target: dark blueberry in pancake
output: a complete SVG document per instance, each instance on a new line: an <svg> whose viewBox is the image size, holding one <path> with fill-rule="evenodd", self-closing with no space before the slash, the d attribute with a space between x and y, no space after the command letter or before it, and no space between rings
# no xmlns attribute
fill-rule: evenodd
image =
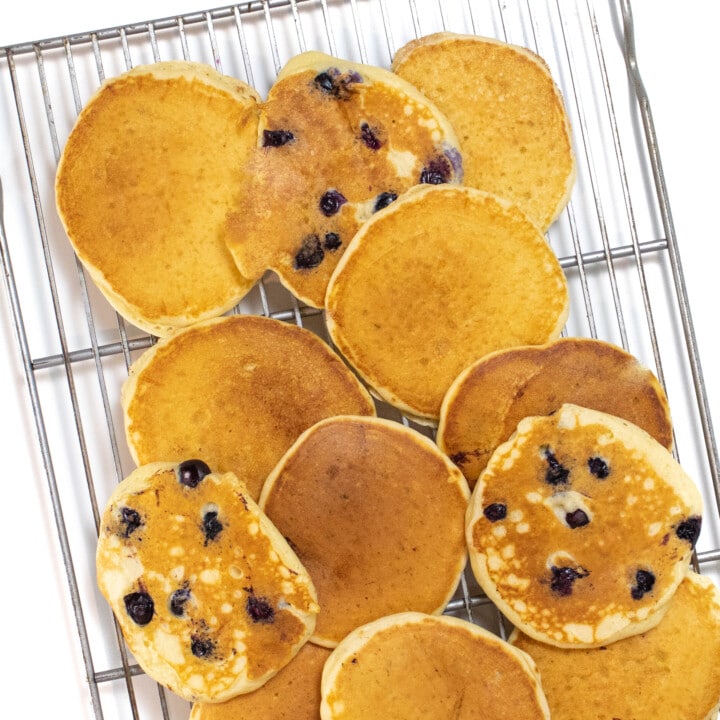
<svg viewBox="0 0 720 720"><path fill-rule="evenodd" d="M209 638L196 635L191 637L191 651L193 655L199 658L204 658L212 655L215 648L214 642Z"/></svg>
<svg viewBox="0 0 720 720"><path fill-rule="evenodd" d="M452 176L453 169L450 161L444 156L439 156L431 160L428 165L423 168L420 175L420 184L432 184L434 185L447 183Z"/></svg>
<svg viewBox="0 0 720 720"><path fill-rule="evenodd" d="M376 131L367 123L362 123L360 128L361 132L360 138L366 146L372 150L378 150L382 145L382 143L378 136Z"/></svg>
<svg viewBox="0 0 720 720"><path fill-rule="evenodd" d="M389 205L397 199L397 194L392 192L383 192L377 196L375 204L373 208L373 213L383 209Z"/></svg>
<svg viewBox="0 0 720 720"><path fill-rule="evenodd" d="M545 482L551 485L556 485L568 483L569 470L562 465L557 459L553 452L549 448L545 448L543 454L548 464L548 468L545 474Z"/></svg>
<svg viewBox="0 0 720 720"><path fill-rule="evenodd" d="M122 507L120 512L121 516L121 522L124 526L123 536L127 538L137 529L143 524L140 514L135 510L128 507Z"/></svg>
<svg viewBox="0 0 720 720"><path fill-rule="evenodd" d="M336 190L329 190L320 198L319 207L324 216L328 217L336 214L347 200L341 193Z"/></svg>
<svg viewBox="0 0 720 720"><path fill-rule="evenodd" d="M588 459L588 466L590 473L599 479L604 479L609 476L610 470L606 461L600 457L595 456Z"/></svg>
<svg viewBox="0 0 720 720"><path fill-rule="evenodd" d="M574 582L577 580L588 576L590 573L582 568L578 569L565 566L551 566L552 578L550 584L552 591L561 596L567 596L572 594Z"/></svg>
<svg viewBox="0 0 720 720"><path fill-rule="evenodd" d="M322 72L315 76L314 81L315 86L322 91L329 94L335 94L335 83L332 76L327 72Z"/></svg>
<svg viewBox="0 0 720 720"><path fill-rule="evenodd" d="M184 485L190 488L195 488L204 477L211 473L209 466L201 460L196 459L193 459L182 462L178 467L177 472L179 482Z"/></svg>
<svg viewBox="0 0 720 720"><path fill-rule="evenodd" d="M324 258L324 252L319 238L316 234L312 234L303 239L301 247L297 253L294 260L294 269L299 270L311 269L320 265Z"/></svg>
<svg viewBox="0 0 720 720"><path fill-rule="evenodd" d="M274 622L274 609L265 598L259 598L254 595L250 595L247 599L246 604L246 610L251 619L256 623L270 623Z"/></svg>
<svg viewBox="0 0 720 720"><path fill-rule="evenodd" d="M334 251L340 248L342 242L338 233L332 232L327 232L324 237L324 248L330 251Z"/></svg>
<svg viewBox="0 0 720 720"><path fill-rule="evenodd" d="M170 602L169 604L171 612L175 615L179 617L184 615L184 607L190 598L190 591L186 586L173 592L170 598Z"/></svg>
<svg viewBox="0 0 720 720"><path fill-rule="evenodd" d="M484 516L491 522L496 522L505 518L507 514L507 507L505 504L496 502L488 505L483 509Z"/></svg>
<svg viewBox="0 0 720 720"><path fill-rule="evenodd" d="M700 516L692 516L678 525L675 530L677 537L690 543L692 547L694 547L700 535L702 520Z"/></svg>
<svg viewBox="0 0 720 720"><path fill-rule="evenodd" d="M652 590L655 582L655 575L650 571L641 569L636 572L635 579L635 584L631 589L631 595L633 599L637 600L641 599L644 595Z"/></svg>
<svg viewBox="0 0 720 720"><path fill-rule="evenodd" d="M205 544L215 539L223 529L223 525L218 519L218 511L207 511L203 517L202 527L206 539Z"/></svg>
<svg viewBox="0 0 720 720"><path fill-rule="evenodd" d="M130 618L137 624L141 626L147 625L152 620L154 613L154 604L153 600L149 594L145 592L134 592L126 595L123 598L126 610Z"/></svg>
<svg viewBox="0 0 720 720"><path fill-rule="evenodd" d="M587 514L581 509L577 509L573 511L566 513L565 518L567 524L570 528L575 529L589 524L590 520Z"/></svg>
<svg viewBox="0 0 720 720"><path fill-rule="evenodd" d="M263 147L279 147L284 145L293 140L294 140L294 136L292 132L285 130L266 130L263 131Z"/></svg>

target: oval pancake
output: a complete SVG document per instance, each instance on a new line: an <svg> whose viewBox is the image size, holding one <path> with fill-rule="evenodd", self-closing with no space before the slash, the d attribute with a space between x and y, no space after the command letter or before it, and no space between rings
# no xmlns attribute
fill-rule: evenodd
<svg viewBox="0 0 720 720"><path fill-rule="evenodd" d="M467 516L467 537L471 566L479 584L510 622L534 639L562 647L597 647L647 630L659 623L671 597L689 569L689 562L700 531L703 505L698 488L668 451L639 427L605 413L565 403L553 414L522 419L512 437L496 449L474 488Z"/></svg>
<svg viewBox="0 0 720 720"><path fill-rule="evenodd" d="M57 172L55 187L57 209L73 248L99 289L118 312L141 329L160 336L204 318L218 316L234 306L255 284L240 274L224 242L225 217L242 185L241 167L257 137L257 93L245 83L223 75L203 63L168 61L139 67L106 81L81 111L63 149Z"/></svg>
<svg viewBox="0 0 720 720"><path fill-rule="evenodd" d="M327 660L322 679L321 720L363 720L382 717L397 720L415 720L421 717L427 720L467 720L480 717L486 720L548 720L550 715L535 665L528 655L477 625L449 616L431 616L411 612L385 617L357 629L342 641Z"/></svg>
<svg viewBox="0 0 720 720"><path fill-rule="evenodd" d="M233 471L247 486L251 496L256 500L266 477L284 453L304 430L323 418L340 414L375 415L373 399L336 353L314 333L291 324L259 316L233 315L198 323L156 343L134 362L121 393L127 442L136 465L156 461L179 461L187 457L201 457L217 472Z"/></svg>
<svg viewBox="0 0 720 720"><path fill-rule="evenodd" d="M134 657L149 676L189 701L218 702L260 687L291 660L313 632L318 609L313 583L286 541L249 496L245 487L232 473L212 473L202 461L188 460L180 464L154 463L139 467L120 483L110 497L102 515L96 557L98 585L113 611Z"/></svg>
<svg viewBox="0 0 720 720"><path fill-rule="evenodd" d="M679 586L661 623L645 633L594 649L568 651L538 642L521 633L514 632L509 641L532 656L542 676L543 686L554 720L597 720L599 707L603 709L603 717L654 720L661 718L691 720L709 720L716 717L720 701L720 592L708 577L691 572Z"/></svg>
<svg viewBox="0 0 720 720"><path fill-rule="evenodd" d="M386 69L347 61L313 51L294 56L282 69L262 106L258 142L245 167L247 182L228 221L228 245L243 276L258 279L268 268L276 272L284 285L304 303L323 308L328 278L361 223L410 187L420 183L460 182L462 165L454 130L445 117L417 89Z"/></svg>
<svg viewBox="0 0 720 720"><path fill-rule="evenodd" d="M301 436L268 477L258 503L290 543L313 578L322 609L311 641L332 648L354 628L384 615L409 610L431 614L442 612L456 589L467 558L464 534L464 518L470 492L462 475L427 437L394 421L367 417L340 416L320 421Z"/></svg>
<svg viewBox="0 0 720 720"><path fill-rule="evenodd" d="M518 208L497 197L471 188L444 185L413 188L380 214L365 223L352 242L331 278L326 303L327 327L336 346L378 396L428 425L438 421L443 395L461 371L478 358L499 349L526 344L542 344L558 337L568 315L568 285L558 261L540 231Z"/></svg>
<svg viewBox="0 0 720 720"><path fill-rule="evenodd" d="M391 67L401 77L415 85L445 113L457 132L463 153L464 184L500 195L516 203L545 231L569 201L576 174L576 166L569 123L562 96L545 61L535 53L526 48L483 37L442 32L416 39L398 50Z"/></svg>
<svg viewBox="0 0 720 720"><path fill-rule="evenodd" d="M443 398L437 434L437 444L460 467L472 488L495 448L510 436L523 417L548 414L566 403L587 407L621 417L643 428L665 447L673 449L672 426L667 396L653 373L630 354L613 344L589 338L561 338L542 346L525 346L498 351L481 358L460 373Z"/></svg>

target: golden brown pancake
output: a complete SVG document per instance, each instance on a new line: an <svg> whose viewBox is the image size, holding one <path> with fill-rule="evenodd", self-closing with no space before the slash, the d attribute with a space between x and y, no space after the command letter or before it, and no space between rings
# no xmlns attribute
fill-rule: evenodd
<svg viewBox="0 0 720 720"><path fill-rule="evenodd" d="M535 665L529 656L481 627L453 617L424 615L420 613L402 613L377 620L354 631L333 651L323 670L321 720L363 720L382 717L397 720L448 720L468 720L481 717L485 720L548 720L550 715Z"/></svg>
<svg viewBox="0 0 720 720"><path fill-rule="evenodd" d="M336 346L379 397L427 423L437 422L443 396L460 372L479 357L500 349L525 344L542 344L558 337L568 314L567 282L559 263L540 231L517 207L497 197L471 188L444 185L415 187L381 213L365 223L352 242L330 280L326 305L327 327Z"/></svg>
<svg viewBox="0 0 720 720"><path fill-rule="evenodd" d="M234 306L255 283L240 275L224 242L225 217L241 187L241 167L257 137L257 93L244 83L200 63L169 61L139 67L106 81L81 111L63 150L56 177L56 201L61 220L76 253L103 294L119 313L143 330L162 336L177 328L205 318L218 316Z"/></svg>
<svg viewBox="0 0 720 720"><path fill-rule="evenodd" d="M640 428L611 415L565 403L554 415L524 418L511 438L497 448L475 486L467 514L467 538L472 569L481 587L515 626L535 639L562 647L596 647L645 631L658 624L675 590L689 570L689 561L701 527L702 499L695 484L666 449Z"/></svg>
<svg viewBox="0 0 720 720"><path fill-rule="evenodd" d="M139 464L160 460L176 462L188 457L201 457L217 472L233 471L247 485L250 495L256 500L266 476L301 433L320 419L343 413L372 416L375 412L372 398L335 352L313 332L296 326L260 316L234 315L198 323L162 340L144 353L132 366L121 393L126 435L132 458Z"/></svg>
<svg viewBox="0 0 720 720"><path fill-rule="evenodd" d="M217 702L260 687L291 660L313 632L318 608L312 581L286 541L249 496L245 487L232 473L215 474L200 460L189 460L180 464L154 463L137 468L113 492L102 515L97 550L97 581L102 593L111 606L130 649L146 674L190 701Z"/></svg>
<svg viewBox="0 0 720 720"><path fill-rule="evenodd" d="M291 544L314 580L322 610L311 641L331 648L356 627L387 614L410 610L428 613L441 613L454 592L466 563L464 520L470 491L461 473L427 437L394 421L367 417L340 416L320 421L303 434L273 470L264 485L259 504Z"/></svg>
<svg viewBox="0 0 720 720"><path fill-rule="evenodd" d="M634 357L615 345L590 338L561 338L545 345L511 348L487 355L466 368L451 385L443 400L437 434L438 445L461 469L472 488L494 449L511 435L522 417L549 414L565 403L580 405L621 417L641 427L668 449L673 445L672 427L667 397L654 374Z"/></svg>
<svg viewBox="0 0 720 720"><path fill-rule="evenodd" d="M275 270L283 284L308 305L323 307L328 278L361 223L410 187L420 183L460 182L462 170L455 134L447 119L415 88L384 68L354 63L317 52L306 52L292 58L283 68L263 104L257 145L246 166L247 182L228 223L228 246L244 276L257 279L268 269Z"/></svg>
<svg viewBox="0 0 720 720"><path fill-rule="evenodd" d="M570 128L562 97L544 60L528 49L489 38L444 32L426 36L405 45L394 56L392 68L401 77L415 85L447 115L458 135L463 154L465 184L500 195L516 203L545 231L568 203L576 173Z"/></svg>

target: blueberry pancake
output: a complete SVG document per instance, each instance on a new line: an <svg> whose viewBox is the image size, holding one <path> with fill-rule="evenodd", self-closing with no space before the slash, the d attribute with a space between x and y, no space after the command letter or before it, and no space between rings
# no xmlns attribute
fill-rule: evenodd
<svg viewBox="0 0 720 720"><path fill-rule="evenodd" d="M381 616L407 610L440 614L456 589L467 558L463 524L470 492L461 473L425 435L394 421L367 417L341 416L320 421L301 436L268 477L258 504L288 540L314 580L322 610L311 641L333 648L351 630Z"/></svg>
<svg viewBox="0 0 720 720"><path fill-rule="evenodd" d="M720 592L708 577L691 572L679 586L661 623L644 633L599 648L569 651L538 642L521 633L514 632L509 641L532 656L542 676L543 686L554 720L596 720L600 717L640 720L655 720L659 718L691 720L709 720L716 718L720 700Z"/></svg>
<svg viewBox="0 0 720 720"><path fill-rule="evenodd" d="M184 698L192 701L217 702L257 689L290 662L312 633L318 609L316 595L311 579L284 538L250 498L245 487L232 473L215 473L201 460L187 460L180 464L154 463L137 468L114 490L102 515L97 550L97 579L100 590L112 608L132 653L148 675Z"/></svg>
<svg viewBox="0 0 720 720"><path fill-rule="evenodd" d="M141 329L160 336L201 319L221 315L239 301L255 283L240 274L224 241L225 218L242 184L241 168L257 137L257 93L243 82L223 75L205 64L180 61L168 61L142 66L106 81L81 111L63 149L56 177L56 201L59 214L73 248L99 289L118 312Z"/></svg>
<svg viewBox="0 0 720 720"><path fill-rule="evenodd" d="M133 458L138 465L156 461L179 461L187 457L201 457L219 472L233 471L247 486L250 496L257 500L264 479L292 443L306 429L323 418L341 414L374 415L373 399L334 351L314 333L291 324L259 316L233 315L198 323L158 342L133 363L121 394L127 440Z"/></svg>
<svg viewBox="0 0 720 720"><path fill-rule="evenodd" d="M361 223L410 187L420 183L459 183L463 171L455 133L445 117L414 87L384 68L350 62L316 52L306 52L292 58L282 69L262 106L257 144L246 165L246 183L228 222L228 245L243 276L257 279L268 269L275 270L283 284L308 305L323 307L328 278Z"/></svg>
<svg viewBox="0 0 720 720"><path fill-rule="evenodd" d="M672 427L667 397L654 374L634 357L613 344L588 338L561 338L545 345L510 348L487 355L463 370L450 387L443 400L437 434L438 445L460 467L472 488L495 448L510 436L521 419L529 416L549 414L565 402L598 410L621 417L641 427L668 449L673 445Z"/></svg>
<svg viewBox="0 0 720 720"><path fill-rule="evenodd" d="M524 418L511 438L496 449L474 488L467 516L467 539L472 569L483 590L514 625L534 639L561 647L597 647L645 631L657 625L676 589L689 570L689 561L701 527L702 499L696 486L674 459L670 452L640 428L614 416L566 403L552 415Z"/></svg>
<svg viewBox="0 0 720 720"><path fill-rule="evenodd" d="M568 291L564 273L543 235L518 207L500 198L472 188L444 185L413 188L384 211L366 222L351 243L330 280L326 304L327 325L335 345L378 396L424 423L437 423L444 394L461 371L478 358L496 350L526 344L542 344L558 337L568 314Z"/></svg>
<svg viewBox="0 0 720 720"><path fill-rule="evenodd" d="M434 616L408 612L385 617L356 629L342 641L327 660L322 679L322 702L320 716L322 720L364 720L381 717L397 720L448 720L468 720L481 717L485 720L549 720L550 714L535 665L528 655L477 625L449 616Z"/></svg>
<svg viewBox="0 0 720 720"><path fill-rule="evenodd" d="M545 61L528 49L488 38L444 32L414 40L397 51L391 68L401 77L415 85L447 115L457 132L463 152L465 184L500 195L518 204L545 231L568 203L576 175L576 168L568 119L561 94Z"/></svg>

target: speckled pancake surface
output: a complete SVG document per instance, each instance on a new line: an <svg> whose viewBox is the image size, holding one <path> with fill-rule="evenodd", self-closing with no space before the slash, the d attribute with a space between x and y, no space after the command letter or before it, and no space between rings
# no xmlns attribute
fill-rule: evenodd
<svg viewBox="0 0 720 720"><path fill-rule="evenodd" d="M386 69L351 62L316 52L306 52L292 58L284 67L263 103L257 145L246 165L247 184L228 223L228 245L243 275L258 279L267 268L275 271L284 285L307 304L323 308L328 278L361 223L410 187L420 183L460 182L462 165L454 130L445 118L417 89Z"/></svg>
<svg viewBox="0 0 720 720"><path fill-rule="evenodd" d="M357 629L341 642L327 661L323 672L321 720L364 720L382 717L397 720L415 720L421 717L427 720L466 720L481 717L485 720L547 720L550 716L537 671L530 657L481 627L450 616L431 616L411 612L385 617Z"/></svg>
<svg viewBox="0 0 720 720"><path fill-rule="evenodd" d="M161 336L198 320L221 315L239 301L255 283L240 274L225 244L225 218L242 187L241 168L257 137L257 93L242 81L226 76L201 63L170 61L141 66L106 81L82 109L63 149L56 177L56 200L58 212L75 251L101 291L119 313L143 330Z"/></svg>
<svg viewBox="0 0 720 720"><path fill-rule="evenodd" d="M138 468L115 488L102 515L96 557L98 585L118 620L124 636L137 661L148 675L187 700L217 702L260 687L293 658L313 632L318 607L311 579L287 543L246 492L245 486L232 474L215 474L200 460L187 460L180 464L154 463Z"/></svg>
<svg viewBox="0 0 720 720"><path fill-rule="evenodd" d="M500 349L525 344L542 344L558 337L568 314L568 293L566 279L555 255L536 226L516 207L499 198L472 188L445 185L412 189L384 211L365 223L353 240L330 280L326 304L326 318L332 341L378 396L410 415L430 423L437 422L444 394L460 372L479 357Z"/></svg>
<svg viewBox="0 0 720 720"><path fill-rule="evenodd" d="M304 430L323 418L341 414L374 415L373 399L337 354L319 336L298 326L259 316L233 315L196 324L160 341L136 360L121 391L127 442L136 464L158 461L179 461L187 457L202 457L215 471L233 471L247 486L251 496L257 500L264 480L283 454Z"/></svg>
<svg viewBox="0 0 720 720"><path fill-rule="evenodd" d="M633 356L613 344L589 338L561 338L542 346L526 346L502 350L483 357L464 370L453 383L443 399L437 435L438 445L462 470L472 488L495 448L511 436L522 417L549 414L566 402L587 407L621 417L641 427L668 449L673 445L672 425L667 397L654 374Z"/></svg>
<svg viewBox="0 0 720 720"><path fill-rule="evenodd" d="M659 718L691 720L709 720L716 717L720 699L720 592L709 578L691 572L679 586L661 623L649 631L600 648L580 650L565 650L536 641L521 633L513 633L510 642L532 656L542 676L543 686L554 720L595 720L599 717L639 720L655 720Z"/></svg>
<svg viewBox="0 0 720 720"><path fill-rule="evenodd" d="M467 515L467 538L472 569L481 587L515 626L535 639L562 647L596 647L649 629L659 622L671 597L689 569L689 561L701 527L702 499L695 484L666 449L638 427L611 415L565 403L552 415L526 418L519 423L516 433L496 450L474 488Z"/></svg>
<svg viewBox="0 0 720 720"><path fill-rule="evenodd" d="M397 74L415 85L447 115L456 130L463 152L465 184L497 194L515 202L545 231L568 203L576 175L576 168L569 123L562 96L545 61L529 49L488 38L444 32L426 36L401 47L394 57L392 67Z"/></svg>
<svg viewBox="0 0 720 720"><path fill-rule="evenodd" d="M323 420L306 431L280 461L264 485L259 504L290 543L314 580L322 609L312 640L331 648L353 629L381 616L409 610L430 613L442 612L456 589L467 558L464 529L469 490L461 473L427 437L394 421L367 417L340 416Z"/></svg>

